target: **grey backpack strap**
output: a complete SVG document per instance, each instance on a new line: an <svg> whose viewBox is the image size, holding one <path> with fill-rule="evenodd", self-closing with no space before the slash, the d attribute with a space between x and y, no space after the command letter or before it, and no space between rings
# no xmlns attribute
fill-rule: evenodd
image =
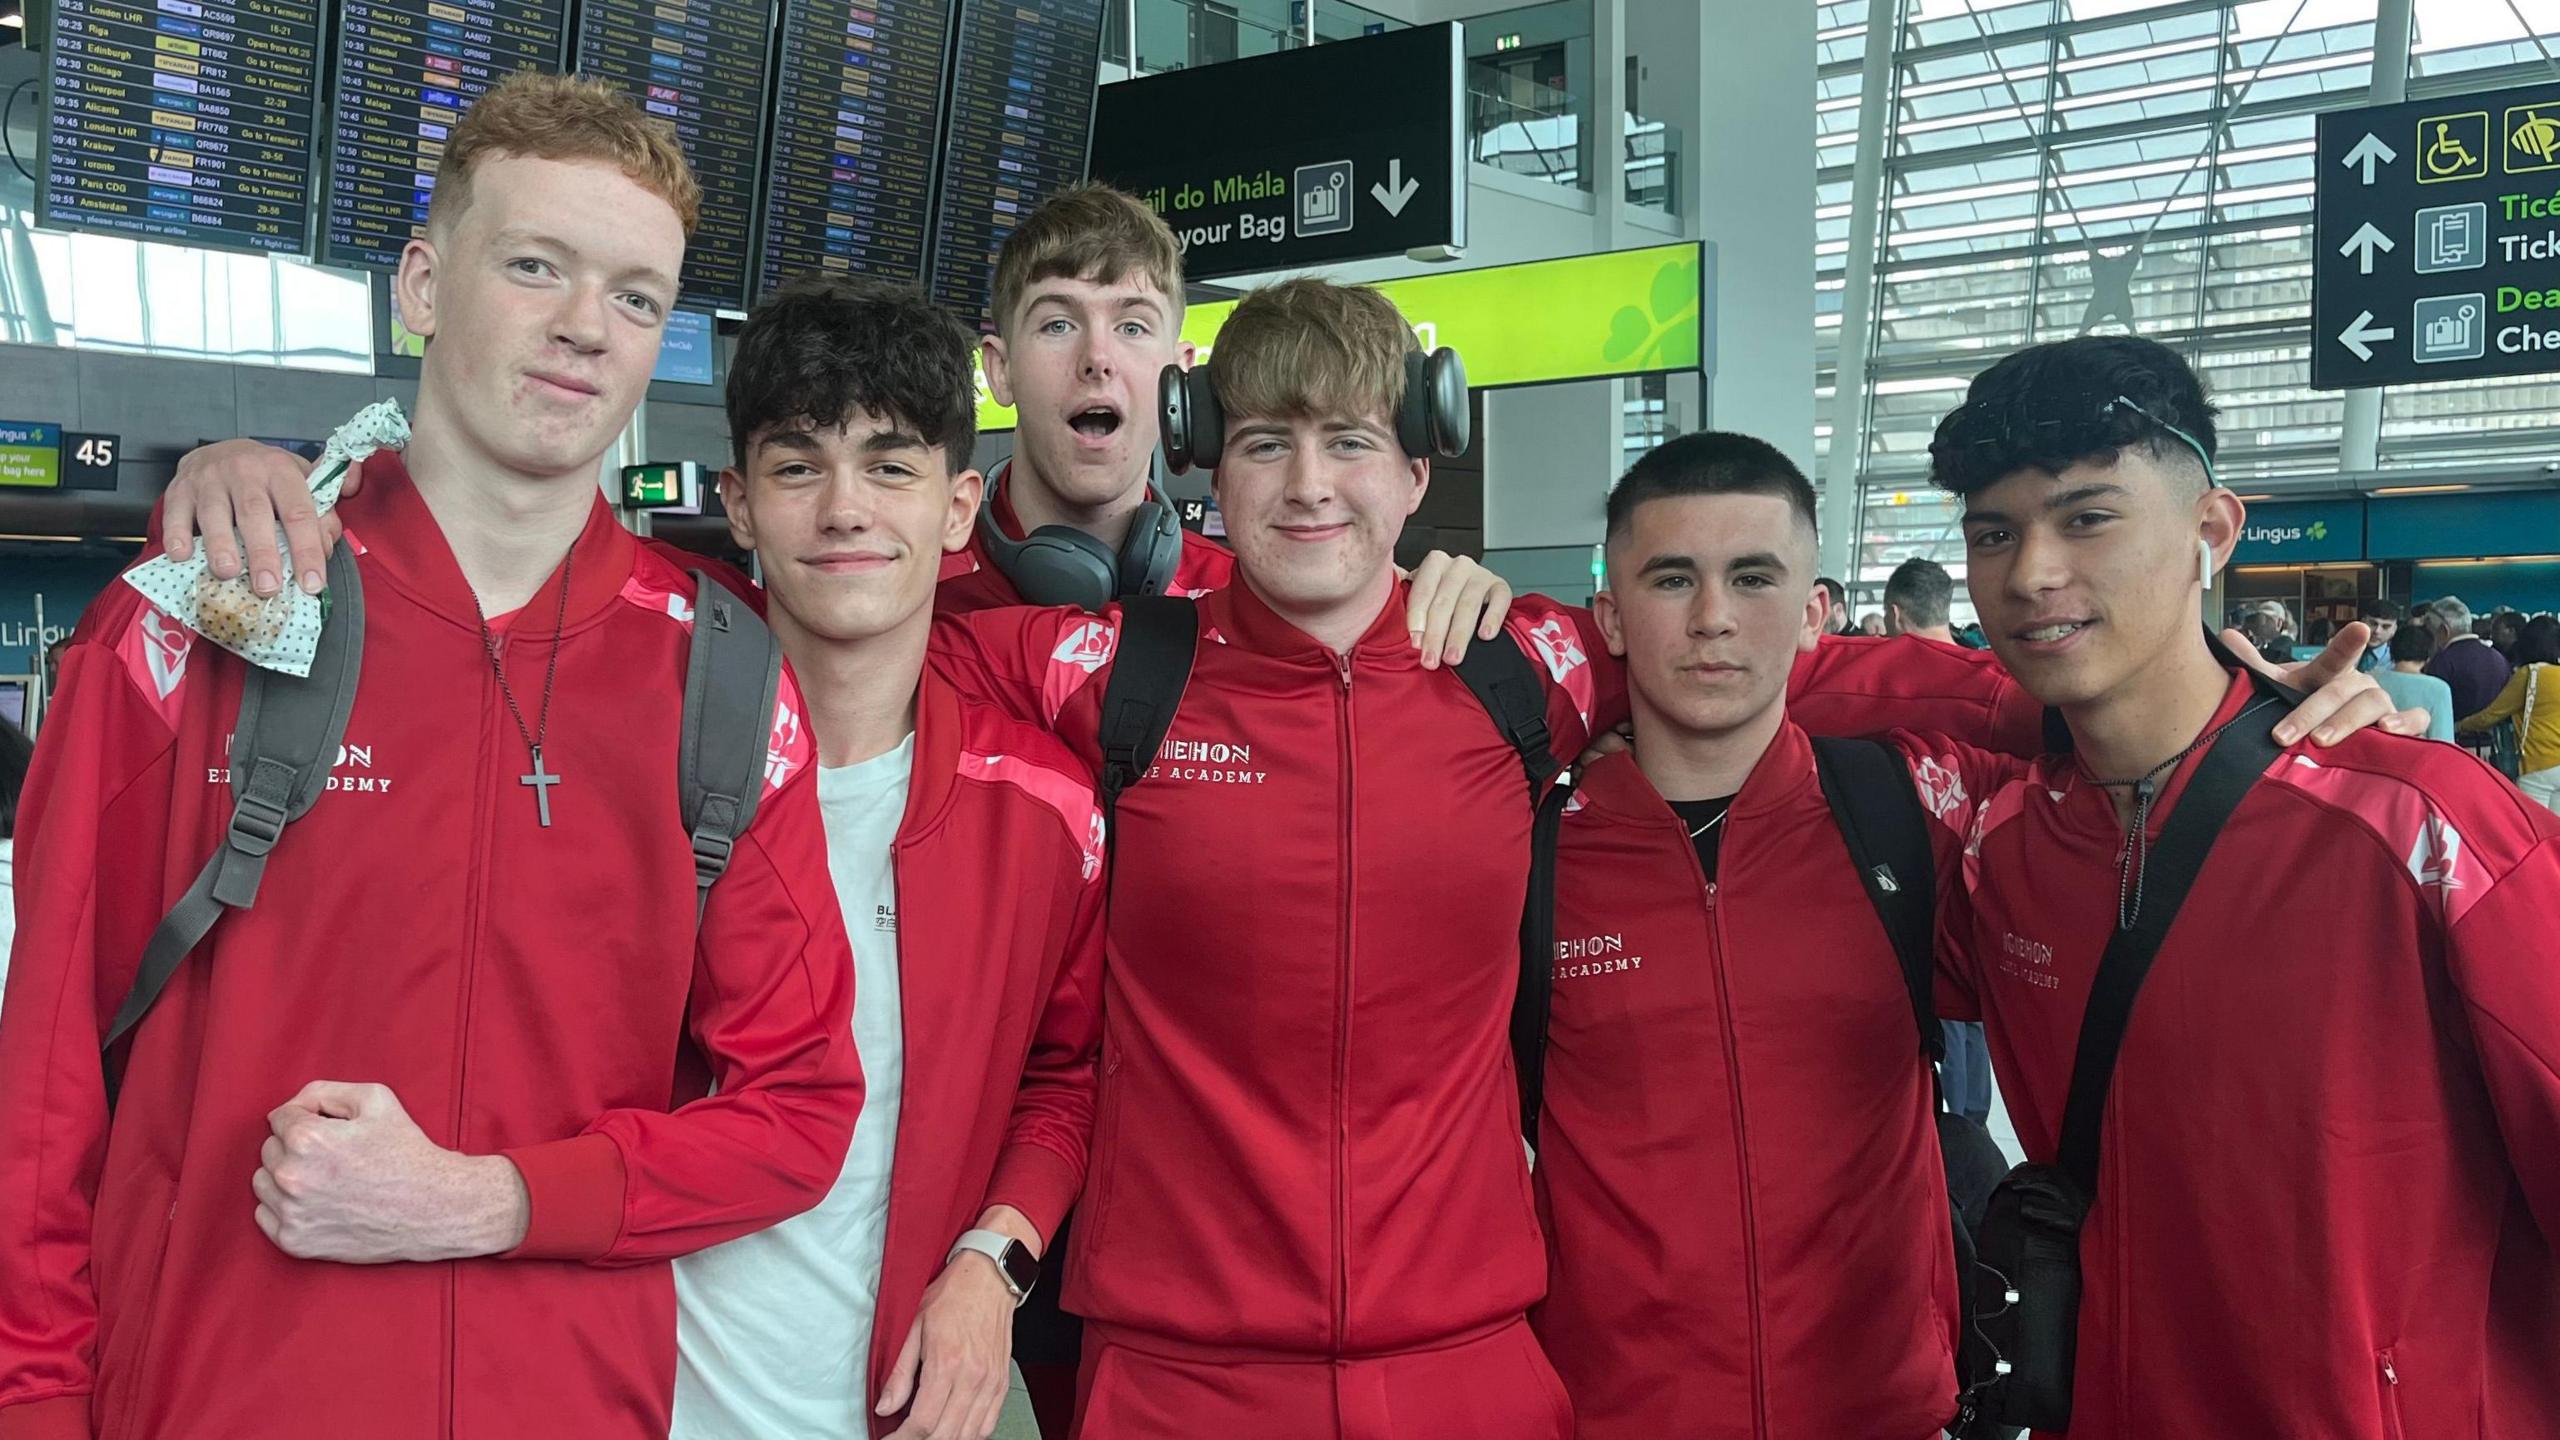
<svg viewBox="0 0 2560 1440"><path fill-rule="evenodd" d="M330 612L320 634L309 676L298 678L256 666L247 669L230 757L234 806L225 839L147 942L135 983L107 1029L101 1049L111 1048L147 1013L185 958L228 908L249 908L255 901L269 854L288 824L304 815L324 791L352 709L362 666L365 603L353 549L342 541L330 554L327 581Z"/></svg>
<svg viewBox="0 0 2560 1440"><path fill-rule="evenodd" d="M679 767L680 813L690 835L697 882L697 919L706 907L710 890L729 864L736 839L749 828L761 796L783 657L778 643L755 609L702 571L695 570L695 614L685 688Z"/></svg>

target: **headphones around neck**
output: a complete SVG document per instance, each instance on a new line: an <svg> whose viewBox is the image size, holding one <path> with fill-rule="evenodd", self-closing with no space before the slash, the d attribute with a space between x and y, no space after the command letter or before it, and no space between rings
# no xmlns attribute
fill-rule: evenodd
<svg viewBox="0 0 2560 1440"><path fill-rule="evenodd" d="M1455 457L1466 452L1472 435L1467 383L1461 358L1449 347L1426 351L1417 348L1405 352L1405 390L1394 421L1399 444L1409 458ZM1187 370L1169 364L1161 374L1159 387L1160 431L1167 461L1178 474L1196 467L1216 469L1223 449L1227 424L1212 380L1213 359Z"/></svg>
<svg viewBox="0 0 2560 1440"><path fill-rule="evenodd" d="M991 492L978 511L976 529L996 569L1014 584L1026 603L1037 606L1074 605L1092 612L1125 596L1163 594L1173 578L1181 555L1182 531L1175 513L1151 484L1146 498L1133 513L1128 537L1117 552L1095 537L1067 525L1043 525L1018 541L1007 535L995 517L997 495Z"/></svg>

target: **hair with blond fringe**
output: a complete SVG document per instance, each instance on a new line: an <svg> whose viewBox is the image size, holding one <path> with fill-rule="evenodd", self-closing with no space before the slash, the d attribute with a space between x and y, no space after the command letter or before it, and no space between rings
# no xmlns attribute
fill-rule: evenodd
<svg viewBox="0 0 2560 1440"><path fill-rule="evenodd" d="M689 240L699 219L701 192L670 123L645 114L627 95L604 81L521 70L503 79L474 102L453 129L438 165L428 216L428 230L440 233L457 221L470 202L472 171L483 159L503 155L558 161L597 161L613 164L634 183L667 202L677 213Z"/></svg>
<svg viewBox="0 0 2560 1440"><path fill-rule="evenodd" d="M1211 371L1219 403L1231 424L1244 418L1291 419L1343 417L1384 420L1391 429L1405 393L1405 355L1421 347L1393 302L1374 288L1301 277L1251 291L1218 331Z"/></svg>
<svg viewBox="0 0 2560 1440"><path fill-rule="evenodd" d="M1184 303L1180 249L1170 229L1154 210L1133 195L1101 183L1084 183L1065 188L1037 207L1002 243L995 264L991 316L999 335L1008 335L1029 290L1040 280L1066 277L1108 287L1135 273L1164 293L1169 305L1168 324L1178 327Z"/></svg>

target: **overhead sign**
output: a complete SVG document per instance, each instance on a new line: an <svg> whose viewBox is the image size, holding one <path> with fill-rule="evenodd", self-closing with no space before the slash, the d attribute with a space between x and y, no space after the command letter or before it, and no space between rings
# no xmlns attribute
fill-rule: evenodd
<svg viewBox="0 0 2560 1440"><path fill-rule="evenodd" d="M56 423L0 421L0 487L35 488L56 488L60 485L61 429Z"/></svg>
<svg viewBox="0 0 2560 1440"><path fill-rule="evenodd" d="M2335 389L2560 371L2560 83L2323 114L2318 117L2312 385Z"/></svg>
<svg viewBox="0 0 2560 1440"><path fill-rule="evenodd" d="M121 444L120 436L106 433L64 431L61 437L61 487L70 490L113 492L118 486Z"/></svg>
<svg viewBox="0 0 2560 1440"><path fill-rule="evenodd" d="M1456 348L1476 389L1682 371L1712 371L1706 298L1712 289L1712 252L1696 241L1382 281L1374 287L1394 303L1425 345ZM1239 301L1192 305L1185 310L1181 334L1205 358L1212 352L1219 330ZM979 377L979 429L1013 429L1014 412L993 402L982 373Z"/></svg>
<svg viewBox="0 0 2560 1440"><path fill-rule="evenodd" d="M1465 54L1461 26L1447 22L1106 84L1097 96L1090 173L1142 197L1168 221L1183 249L1185 274L1193 280L1464 246L1467 234L1463 115Z"/></svg>
<svg viewBox="0 0 2560 1440"><path fill-rule="evenodd" d="M2231 560L2235 564L2284 564L2362 560L2365 540L2364 502L2359 498L2343 499L2269 503L2250 506Z"/></svg>

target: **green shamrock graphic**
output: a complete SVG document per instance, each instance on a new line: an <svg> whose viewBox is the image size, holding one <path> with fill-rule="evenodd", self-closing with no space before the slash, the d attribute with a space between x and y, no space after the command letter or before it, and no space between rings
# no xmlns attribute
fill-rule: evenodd
<svg viewBox="0 0 2560 1440"><path fill-rule="evenodd" d="M1693 356L1699 353L1700 300L1698 262L1694 252L1684 258L1668 260L1656 271L1651 284L1650 313L1633 305L1621 307L1612 317L1609 336L1602 350L1602 359L1611 364L1663 365L1666 354Z"/></svg>

